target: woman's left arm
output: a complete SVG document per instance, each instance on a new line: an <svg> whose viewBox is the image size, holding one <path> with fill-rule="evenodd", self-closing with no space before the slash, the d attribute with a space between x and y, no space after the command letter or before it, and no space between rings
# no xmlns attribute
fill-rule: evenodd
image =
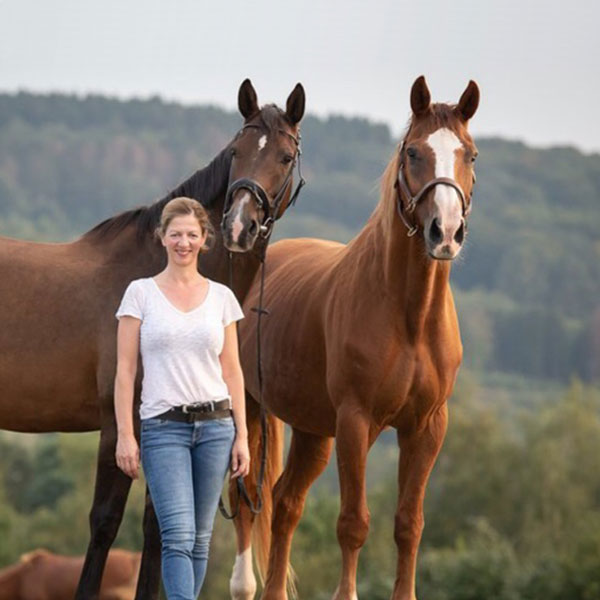
<svg viewBox="0 0 600 600"><path fill-rule="evenodd" d="M248 475L250 461L246 420L244 382L239 356L236 323L232 322L225 327L224 344L220 357L223 379L226 384L232 400L233 417L236 428L236 436L232 451L232 478Z"/></svg>

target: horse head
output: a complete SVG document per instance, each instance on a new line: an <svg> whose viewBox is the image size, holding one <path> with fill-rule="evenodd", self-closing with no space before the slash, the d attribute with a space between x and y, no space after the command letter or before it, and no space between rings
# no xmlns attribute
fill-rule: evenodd
<svg viewBox="0 0 600 600"><path fill-rule="evenodd" d="M301 154L299 124L303 116L305 107L305 91L299 82L287 99L285 112L273 104L259 108L256 92L248 78L241 85L238 96L238 107L244 119L244 124L230 146L232 161L221 226L225 248L241 253L250 250L260 236L268 239L274 223L294 200L303 182L301 178L296 192L292 193L294 168L298 162Z"/></svg>
<svg viewBox="0 0 600 600"><path fill-rule="evenodd" d="M421 230L427 253L432 259L453 260L460 252L466 235L467 219L471 209L471 199L475 176L474 168L477 150L468 129L469 121L476 111L479 103L479 89L475 81L470 80L457 105L432 104L429 89L422 75L413 84L410 98L412 115L408 131L399 149L397 178L396 185L398 192L398 211L411 236Z"/></svg>

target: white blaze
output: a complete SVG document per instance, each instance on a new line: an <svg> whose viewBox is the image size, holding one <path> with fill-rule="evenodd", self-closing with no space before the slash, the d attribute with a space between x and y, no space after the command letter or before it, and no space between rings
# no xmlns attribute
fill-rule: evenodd
<svg viewBox="0 0 600 600"><path fill-rule="evenodd" d="M267 135L263 135L259 138L258 143L258 147L259 153L266 145L268 140Z"/></svg>
<svg viewBox="0 0 600 600"><path fill-rule="evenodd" d="M456 151L463 145L454 132L446 128L440 128L427 138L427 143L431 148L433 152L435 161L435 178L445 177L455 179L455 169ZM434 200L438 207L440 212L440 217L443 222L453 218L457 219L462 216L462 205L457 191L453 188L449 186L441 184L436 186L434 190Z"/></svg>
<svg viewBox="0 0 600 600"><path fill-rule="evenodd" d="M233 600L253 600L257 586L252 566L252 550L250 546L245 550L236 556L236 558L230 583L230 592Z"/></svg>
<svg viewBox="0 0 600 600"><path fill-rule="evenodd" d="M245 193L241 200L239 201L232 225L232 241L236 244L238 240L240 235L243 230L243 223L241 217L244 207L250 200L250 196L249 192L245 192Z"/></svg>

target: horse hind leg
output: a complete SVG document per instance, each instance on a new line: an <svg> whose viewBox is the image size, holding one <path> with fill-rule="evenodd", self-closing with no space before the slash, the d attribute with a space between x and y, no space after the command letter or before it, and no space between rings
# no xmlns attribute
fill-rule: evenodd
<svg viewBox="0 0 600 600"><path fill-rule="evenodd" d="M302 514L307 493L311 485L327 466L333 445L333 439L309 434L293 429L290 450L284 471L274 488L274 508L272 524L272 541L270 550L268 572L262 600L287 600L286 587L292 538L293 534Z"/></svg>
<svg viewBox="0 0 600 600"><path fill-rule="evenodd" d="M90 514L90 524L91 536L77 590L75 600L97 600L107 555L118 531L122 518L132 480L117 467L115 459L115 453L117 433L115 420L103 424L101 432L97 464L95 491L93 504Z"/></svg>
<svg viewBox="0 0 600 600"><path fill-rule="evenodd" d="M267 460L262 491L262 511L255 516L243 500L239 498L236 480L231 480L229 486L229 498L232 509L239 504L239 513L233 521L237 540L237 554L230 582L230 592L232 600L254 600L257 584L253 569L253 549L261 581L264 581L270 543L270 530L272 510L272 501L271 494L274 483L282 471L284 424L271 415L267 415ZM248 437L251 460L251 469L249 474L244 480L247 492L251 500L256 504L257 498L257 484L262 454L262 430L260 420L260 407L247 392L246 397L246 408Z"/></svg>

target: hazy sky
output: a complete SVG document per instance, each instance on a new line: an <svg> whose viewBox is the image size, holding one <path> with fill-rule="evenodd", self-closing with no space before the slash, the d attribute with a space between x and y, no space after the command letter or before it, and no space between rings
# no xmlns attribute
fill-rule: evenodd
<svg viewBox="0 0 600 600"><path fill-rule="evenodd" d="M480 109L471 126L474 133L520 139L536 145L571 144L587 151L600 151L600 128L597 104L600 97L600 3L592 0L509 0L497 1L475 0L369 0L297 0L293 2L260 0L101 0L0 0L0 91L29 90L33 91L96 92L122 97L158 95L187 103L215 103L228 108L235 107L239 84L248 75L255 85L261 102L274 101L282 106L296 81L302 81L307 92L307 111L321 115L333 113L364 116L389 123L397 133L409 117L409 89L416 76L425 74L435 101L456 101L471 77L479 83L482 94Z"/></svg>

